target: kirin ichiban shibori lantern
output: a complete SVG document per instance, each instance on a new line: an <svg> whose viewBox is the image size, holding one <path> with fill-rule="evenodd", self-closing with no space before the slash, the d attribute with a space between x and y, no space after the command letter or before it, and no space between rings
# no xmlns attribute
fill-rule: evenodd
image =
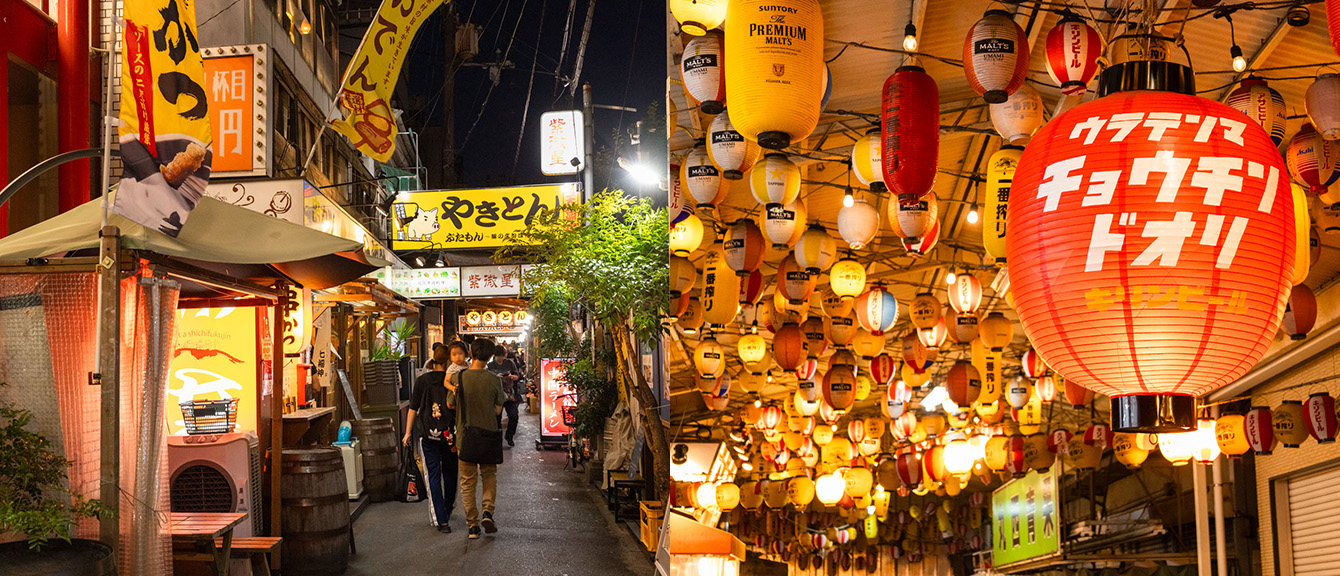
<svg viewBox="0 0 1340 576"><path fill-rule="evenodd" d="M989 158L987 182L981 190L985 200L985 212L982 225L983 245L988 255L994 257L997 266L1004 266L1007 261L1006 247L1008 203L1015 172L1023 152L1023 147L1004 145Z"/></svg>
<svg viewBox="0 0 1340 576"><path fill-rule="evenodd" d="M748 139L755 140L764 148L778 150L808 136L816 126L821 112L825 75L823 56L824 20L818 0L732 0L729 5L725 28L725 53L730 65L726 70L726 85L736 112L732 117L735 127Z"/></svg>
<svg viewBox="0 0 1340 576"><path fill-rule="evenodd" d="M1103 49L1099 33L1080 18L1068 12L1048 34L1045 47L1047 69L1053 80L1061 86L1062 93L1071 96L1080 96L1086 92L1088 84L1099 70L1097 60Z"/></svg>
<svg viewBox="0 0 1340 576"><path fill-rule="evenodd" d="M1239 378L1259 360L1280 326L1293 270L1292 223L1293 211L1285 167L1268 134L1233 108L1206 99L1168 92L1134 91L1117 93L1076 107L1045 125L1025 152L1013 183L1007 245L1015 307L1028 338L1053 369L1084 387L1111 397L1114 430L1150 432L1192 430L1195 426L1195 398Z"/></svg>
<svg viewBox="0 0 1340 576"><path fill-rule="evenodd" d="M860 183L869 187L872 192L880 193L887 190L883 180L882 156L881 152L882 144L881 131L879 127L872 127L865 132L864 136L854 143L851 158L851 169Z"/></svg>
<svg viewBox="0 0 1340 576"><path fill-rule="evenodd" d="M680 30L691 36L702 36L708 31L719 27L724 20L726 15L728 0L668 0L668 6L676 20L680 25Z"/></svg>
<svg viewBox="0 0 1340 576"><path fill-rule="evenodd" d="M1287 118L1287 108L1280 93L1267 85L1266 80L1259 78L1247 78L1242 81L1239 86L1230 93L1226 101L1228 105L1244 113L1251 120L1267 131L1276 146L1282 143L1285 135Z"/></svg>
<svg viewBox="0 0 1340 576"><path fill-rule="evenodd" d="M745 172L751 170L761 153L761 149L757 144L746 139L731 124L728 111L716 116L710 127L707 145L707 150L712 161L722 172L722 177L729 180L742 179Z"/></svg>
<svg viewBox="0 0 1340 576"><path fill-rule="evenodd" d="M686 92L693 104L700 107L702 112L711 115L720 114L724 109L726 94L725 72L723 66L723 37L721 33L713 31L690 39L684 48L681 63L681 75Z"/></svg>
<svg viewBox="0 0 1340 576"><path fill-rule="evenodd" d="M881 157L884 183L895 196L906 194L921 196L931 192L937 174L939 131L939 97L937 84L922 68L914 66L901 66L885 82L882 96Z"/></svg>
<svg viewBox="0 0 1340 576"><path fill-rule="evenodd" d="M1009 13L1002 10L990 10L969 29L964 45L963 56L964 70L971 86L988 104L1004 103L1023 83L1028 70L1029 54L1028 39L1021 27L1014 21Z"/></svg>
<svg viewBox="0 0 1340 576"><path fill-rule="evenodd" d="M993 126L1006 142L1013 145L1025 145L1044 121L1044 104L1041 96L1034 88L1024 84L1004 102L990 105L989 112Z"/></svg>

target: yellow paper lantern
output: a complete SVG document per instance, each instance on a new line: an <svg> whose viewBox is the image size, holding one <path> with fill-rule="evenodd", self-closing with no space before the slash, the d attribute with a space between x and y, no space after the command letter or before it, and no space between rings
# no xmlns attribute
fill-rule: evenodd
<svg viewBox="0 0 1340 576"><path fill-rule="evenodd" d="M1291 187L1294 212L1294 223L1293 236L1295 247L1294 270L1292 280L1292 285L1298 285L1304 282L1309 275L1311 262L1310 251L1310 227L1311 223L1306 193L1302 187L1295 183L1291 183Z"/></svg>
<svg viewBox="0 0 1340 576"><path fill-rule="evenodd" d="M819 501L830 507L840 501L846 492L846 482L842 477L835 473L831 473L819 477L815 482L815 494Z"/></svg>
<svg viewBox="0 0 1340 576"><path fill-rule="evenodd" d="M710 509L717 508L716 491L716 485L706 482L699 485L695 491L696 501L696 507L704 509Z"/></svg>
<svg viewBox="0 0 1340 576"><path fill-rule="evenodd" d="M726 482L717 486L715 498L717 506L724 511L732 510L738 506L740 502L740 489L735 483Z"/></svg>
<svg viewBox="0 0 1340 576"><path fill-rule="evenodd" d="M833 429L829 426L816 426L812 435L814 443L821 447L827 447L835 438Z"/></svg>
<svg viewBox="0 0 1340 576"><path fill-rule="evenodd" d="M768 210L790 204L796 200L800 191L800 168L784 154L774 152L767 154L757 162L749 175L750 189L755 199Z"/></svg>
<svg viewBox="0 0 1340 576"><path fill-rule="evenodd" d="M836 241L828 232L826 228L818 224L811 224L802 235L800 240L796 244L793 253L796 263L812 276L816 277L831 266L836 253Z"/></svg>
<svg viewBox="0 0 1340 576"><path fill-rule="evenodd" d="M787 495L790 502L799 508L809 505L814 498L816 493L816 485L811 479L805 476L798 476L787 480L786 485Z"/></svg>
<svg viewBox="0 0 1340 576"><path fill-rule="evenodd" d="M1130 469L1139 469L1143 463L1148 457L1153 446L1148 434L1123 432L1114 434L1113 447L1114 455L1118 461Z"/></svg>
<svg viewBox="0 0 1340 576"><path fill-rule="evenodd" d="M1001 312L993 312L981 321L979 325L979 336L987 347L994 352L999 352L1009 345L1014 336L1014 326Z"/></svg>
<svg viewBox="0 0 1340 576"><path fill-rule="evenodd" d="M742 362L747 364L761 361L767 355L767 345L766 341L762 336L755 334L745 334L737 343L737 352Z"/></svg>
<svg viewBox="0 0 1340 576"><path fill-rule="evenodd" d="M704 229L702 221L695 215L691 213L671 228L668 241L669 247L673 254L679 256L687 256L694 251L698 250L702 243L704 235Z"/></svg>
<svg viewBox="0 0 1340 576"><path fill-rule="evenodd" d="M1217 459L1221 452L1215 433L1216 421L1209 419L1198 420L1194 441L1192 445L1192 456L1198 463L1209 463Z"/></svg>
<svg viewBox="0 0 1340 576"><path fill-rule="evenodd" d="M911 364L904 363L899 374L900 377L908 387L915 388L920 388L930 381L932 374L928 371L917 373Z"/></svg>
<svg viewBox="0 0 1340 576"><path fill-rule="evenodd" d="M788 502L788 482L780 481L770 481L764 489L764 503L771 509L777 510L783 508Z"/></svg>
<svg viewBox="0 0 1340 576"><path fill-rule="evenodd" d="M873 515L870 515L865 518L863 522L864 534L867 540L872 542L877 541L879 530L879 518Z"/></svg>
<svg viewBox="0 0 1340 576"><path fill-rule="evenodd" d="M987 440L984 446L984 462L989 469L995 471L1004 471L1008 456L1007 445L1007 437L1000 435L996 435Z"/></svg>
<svg viewBox="0 0 1340 576"><path fill-rule="evenodd" d="M726 261L722 242L718 239L707 252L702 275L704 285L702 294L703 310L703 317L706 322L715 325L727 325L735 320L739 309L738 296L740 279L728 265Z"/></svg>
<svg viewBox="0 0 1340 576"><path fill-rule="evenodd" d="M1100 446L1091 445L1085 442L1083 435L1075 435L1068 441L1067 448L1067 459L1073 464L1076 469L1087 470L1096 469L1100 465L1103 450Z"/></svg>
<svg viewBox="0 0 1340 576"><path fill-rule="evenodd" d="M1025 440L1024 449L1024 457L1026 465L1030 468L1041 471L1047 471L1055 461L1056 454L1050 451L1047 447L1047 436L1042 434L1030 434Z"/></svg>
<svg viewBox="0 0 1340 576"><path fill-rule="evenodd" d="M882 150L881 129L877 126L867 130L865 134L853 146L851 159L852 165L851 170L861 184L867 186L874 192L879 193L888 190L883 181Z"/></svg>
<svg viewBox="0 0 1340 576"><path fill-rule="evenodd" d="M800 392L796 392L793 397L793 404L798 413L805 416L812 416L818 411L820 402L817 398L813 400L807 399L804 394Z"/></svg>
<svg viewBox="0 0 1340 576"><path fill-rule="evenodd" d="M712 337L708 337L699 344L694 353L694 360L700 376L705 379L719 377L724 373L725 365L724 348Z"/></svg>
<svg viewBox="0 0 1340 576"><path fill-rule="evenodd" d="M1158 433L1158 444L1159 450L1163 457L1175 466L1186 465L1191 459L1197 443L1199 439L1197 431Z"/></svg>
<svg viewBox="0 0 1340 576"><path fill-rule="evenodd" d="M886 340L884 336L875 335L861 327L857 332L851 343L852 350L857 354L868 359L879 355L884 349L886 344Z"/></svg>
<svg viewBox="0 0 1340 576"><path fill-rule="evenodd" d="M909 314L912 324L921 331L933 329L941 320L943 316L943 306L931 293L923 293L916 296L909 305Z"/></svg>
<svg viewBox="0 0 1340 576"><path fill-rule="evenodd" d="M873 486L874 478L869 468L859 467L848 468L843 477L845 484L845 493L854 498L860 497L868 495Z"/></svg>
<svg viewBox="0 0 1340 576"><path fill-rule="evenodd" d="M826 71L823 59L824 21L818 0L735 0L730 2L725 27L726 86L734 109L740 112L732 119L740 133L769 149L782 149L808 136L814 129L819 118Z"/></svg>
<svg viewBox="0 0 1340 576"><path fill-rule="evenodd" d="M925 441L928 437L928 433L925 425L922 421L918 421L912 432L907 437L907 441L913 444L916 444Z"/></svg>
<svg viewBox="0 0 1340 576"><path fill-rule="evenodd" d="M851 300L865 292L866 282L866 270L864 266L852 258L844 258L833 265L829 272L829 284L834 294L844 300Z"/></svg>
<svg viewBox="0 0 1340 576"><path fill-rule="evenodd" d="M1276 439L1286 448L1297 448L1309 435L1304 424L1302 406L1301 401L1291 400L1285 400L1279 407L1273 410L1272 417L1272 425Z"/></svg>
<svg viewBox="0 0 1340 576"><path fill-rule="evenodd" d="M1217 444L1223 453L1235 458L1247 452L1251 448L1246 436L1245 417L1239 414L1222 415L1215 424L1215 436Z"/></svg>
<svg viewBox="0 0 1340 576"><path fill-rule="evenodd" d="M756 510L762 503L763 497L762 490L763 486L760 486L758 482L751 481L744 484L739 488L740 505L749 510Z"/></svg>
<svg viewBox="0 0 1340 576"><path fill-rule="evenodd" d="M681 31L692 36L702 36L709 30L719 27L725 19L729 0L669 0L668 5L677 22L679 22Z"/></svg>
<svg viewBox="0 0 1340 576"><path fill-rule="evenodd" d="M943 454L944 466L947 473L952 476L956 476L970 472L975 462L973 451L966 440L957 439L950 442L945 446Z"/></svg>
<svg viewBox="0 0 1340 576"><path fill-rule="evenodd" d="M1006 223L1009 195L1015 170L1022 156L1023 147L1018 146L1004 145L990 157L987 169L987 181L981 191L981 197L985 198L982 230L984 247L987 253L994 258L997 266L1006 266L1006 240L1007 234Z"/></svg>
<svg viewBox="0 0 1340 576"><path fill-rule="evenodd" d="M697 296L688 298L688 303L684 311L680 313L677 323L681 329L686 334L696 334L704 323L702 302Z"/></svg>
<svg viewBox="0 0 1340 576"><path fill-rule="evenodd" d="M864 400L869 397L873 387L870 379L864 375L858 375L856 379L855 390L855 400L859 402Z"/></svg>
<svg viewBox="0 0 1340 576"><path fill-rule="evenodd" d="M946 421L943 415L935 413L930 413L923 416L920 421L926 430L927 437L932 438L938 437L945 429Z"/></svg>

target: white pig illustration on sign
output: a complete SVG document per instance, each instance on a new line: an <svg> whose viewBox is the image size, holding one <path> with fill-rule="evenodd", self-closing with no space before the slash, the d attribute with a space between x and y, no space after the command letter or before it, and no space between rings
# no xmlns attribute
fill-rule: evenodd
<svg viewBox="0 0 1340 576"><path fill-rule="evenodd" d="M419 210L413 219L406 225L405 229L407 236L406 240L430 241L431 235L439 229L437 218L438 208L430 210Z"/></svg>

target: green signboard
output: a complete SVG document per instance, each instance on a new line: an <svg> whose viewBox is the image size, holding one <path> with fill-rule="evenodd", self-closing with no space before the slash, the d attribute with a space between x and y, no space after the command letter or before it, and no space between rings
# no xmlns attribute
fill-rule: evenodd
<svg viewBox="0 0 1340 576"><path fill-rule="evenodd" d="M994 492L992 498L992 533L994 564L998 567L1060 553L1060 522L1057 498L1057 479L1054 467L1046 472L1030 471L1024 478L1011 481Z"/></svg>

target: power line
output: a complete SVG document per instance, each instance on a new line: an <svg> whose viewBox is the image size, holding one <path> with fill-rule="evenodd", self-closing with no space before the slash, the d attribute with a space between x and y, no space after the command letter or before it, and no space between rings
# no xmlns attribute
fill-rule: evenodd
<svg viewBox="0 0 1340 576"><path fill-rule="evenodd" d="M518 137L518 141L514 153L514 159L512 169L510 173L514 180L519 162L520 152L527 126L528 118L528 112L535 78L536 66L538 59L538 52L537 57L532 59L532 63L528 85L525 103L522 110L521 124ZM536 38L541 38L543 33L545 16L547 12L547 0L542 0L542 6L539 25Z"/></svg>
<svg viewBox="0 0 1340 576"><path fill-rule="evenodd" d="M483 115L486 109L489 100L498 83L490 82L488 91L485 95L484 99L479 108L478 113L465 138L461 144L461 149L465 147ZM503 55L502 62L496 63L501 67L502 63L507 61L509 55L523 16L529 0L523 0L523 2L514 27L511 38Z"/></svg>
<svg viewBox="0 0 1340 576"><path fill-rule="evenodd" d="M595 4L595 0L590 0L587 11L585 23L583 30L576 57L574 72L572 81L569 86L569 92L570 98L575 98L575 92L580 82L585 52L592 23Z"/></svg>

